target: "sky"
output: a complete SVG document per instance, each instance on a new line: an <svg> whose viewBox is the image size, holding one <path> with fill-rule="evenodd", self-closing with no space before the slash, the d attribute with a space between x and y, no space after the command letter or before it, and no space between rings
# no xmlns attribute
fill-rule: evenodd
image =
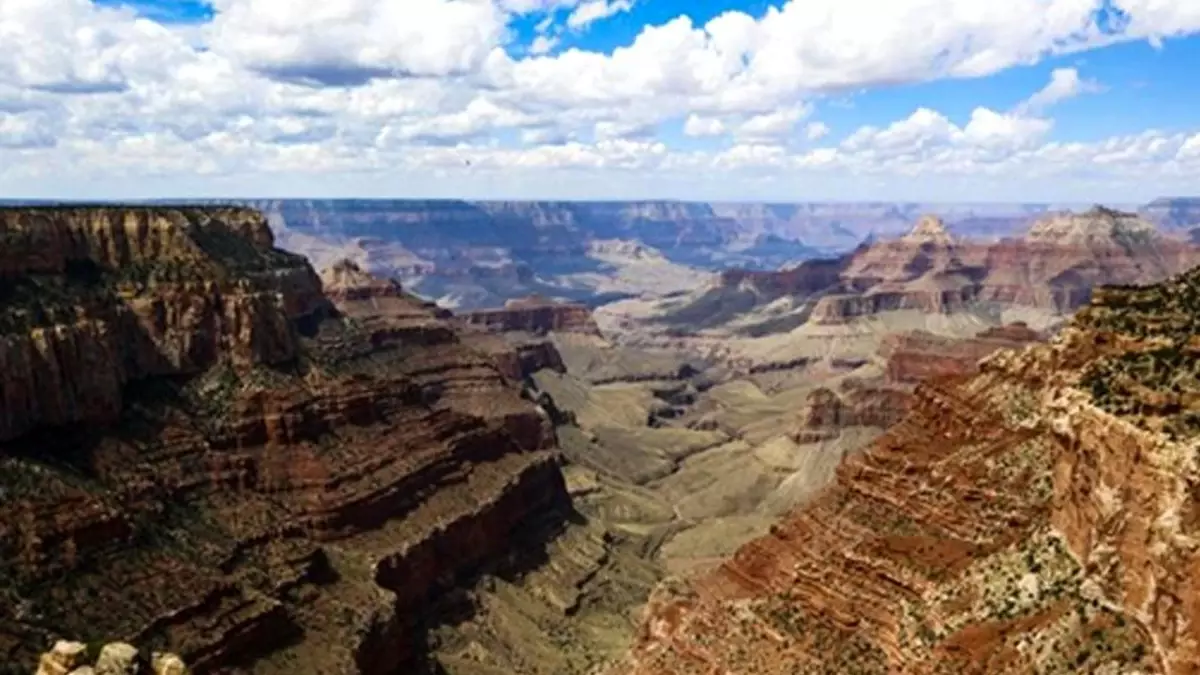
<svg viewBox="0 0 1200 675"><path fill-rule="evenodd" d="M0 0L0 197L89 199L223 197L381 197L553 199L665 199L773 201L1065 202L1139 203L1161 196L1200 195L1200 0L265 0Z"/></svg>

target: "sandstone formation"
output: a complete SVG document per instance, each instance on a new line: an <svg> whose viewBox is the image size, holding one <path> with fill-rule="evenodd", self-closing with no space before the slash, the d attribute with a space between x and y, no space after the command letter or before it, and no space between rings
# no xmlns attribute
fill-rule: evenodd
<svg viewBox="0 0 1200 675"><path fill-rule="evenodd" d="M548 202L475 202L452 200L253 200L246 204L267 212L284 248L302 253L322 269L347 256L369 272L400 279L409 290L454 310L468 310L502 306L506 300L537 293L595 304L620 297L660 296L694 289L703 275L729 268L778 269L818 255L839 255L870 236L890 238L902 234L920 214L935 208L960 236L1012 234L1047 207L1024 205L926 205L906 203L717 203L662 201Z"/></svg>
<svg viewBox="0 0 1200 675"><path fill-rule="evenodd" d="M113 421L121 410L123 385L150 376L196 374L224 359L239 368L285 363L298 358L298 339L293 324L317 319L327 307L316 276L301 257L272 248L271 234L260 214L236 209L193 211L143 209L50 209L0 209L0 366L6 375L0 382L0 441L10 440L41 424L104 423Z"/></svg>
<svg viewBox="0 0 1200 675"><path fill-rule="evenodd" d="M836 484L776 525L768 536L748 543L713 574L660 587L647 610L639 643L618 673L645 675L732 673L1159 673L1175 675L1200 671L1200 513L1196 456L1200 414L1200 380L1193 352L1200 341L1200 269L1151 287L1107 288L1048 344L997 352L982 363L978 374L946 377L917 387L910 413L869 448L839 466Z"/></svg>
<svg viewBox="0 0 1200 675"><path fill-rule="evenodd" d="M942 337L922 331L892 335L885 338L880 352L886 359L886 378L891 383L914 385L931 378L972 373L980 360L998 350L1016 348L1040 340L1043 336L1022 322L986 329L973 338L957 339Z"/></svg>
<svg viewBox="0 0 1200 675"><path fill-rule="evenodd" d="M496 354L472 348L444 313L382 281L361 279L346 265L327 276L341 307L332 309L316 274L300 257L277 250L261 214L232 208L47 208L0 210L0 361L5 371L0 392L0 660L28 671L59 631L86 640L117 638L178 654L198 673L419 673L436 616L422 609L433 599L523 545L539 548L538 536L561 521L569 506L549 422L498 370Z"/></svg>
<svg viewBox="0 0 1200 675"><path fill-rule="evenodd" d="M1101 285L1157 282L1200 263L1200 248L1186 242L1157 235L1152 224L1135 215L1098 207L1084 213L1051 215L1034 223L1025 237L984 243L953 239L939 219L924 216L905 237L864 244L842 258L806 261L793 268L775 272L730 270L721 275L719 283L662 315L662 323L707 329L761 314L758 322L742 326L739 331L753 335L803 323L836 324L891 311L913 310L925 313L949 313L985 307L1026 308L1052 314L1066 314L1089 301L1091 288ZM786 300L786 313L771 309Z"/></svg>
<svg viewBox="0 0 1200 675"><path fill-rule="evenodd" d="M580 304L559 302L536 296L510 300L502 308L463 312L458 315L468 324L497 332L521 332L541 335L551 332L573 332L598 335L598 329L587 307Z"/></svg>
<svg viewBox="0 0 1200 675"><path fill-rule="evenodd" d="M926 381L975 373L981 361L996 351L1017 348L1043 339L1041 334L1020 322L984 330L971 338L952 338L921 331L891 334L884 337L878 355L883 363L881 375L873 378L846 377L835 388L818 387L807 396L793 439L801 444L835 440L845 428L859 426L885 430L902 420L911 403L915 386Z"/></svg>

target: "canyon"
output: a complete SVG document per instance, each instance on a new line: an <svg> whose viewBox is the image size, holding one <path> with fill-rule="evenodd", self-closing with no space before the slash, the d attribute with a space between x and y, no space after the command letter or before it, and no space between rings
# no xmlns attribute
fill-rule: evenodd
<svg viewBox="0 0 1200 675"><path fill-rule="evenodd" d="M125 640L151 651L174 650L198 673L394 673L594 675L621 660L637 637L628 666L641 674L733 664L722 651L696 661L692 625L723 629L727 607L757 604L759 587L729 584L751 573L735 567L832 494L872 494L941 472L942 435L950 418L977 444L1004 437L986 398L954 398L963 382L1012 383L996 370L1028 345L1068 339L1067 317L1080 306L1130 306L1097 285L1158 282L1197 262L1178 224L1165 234L1136 214L1099 208L1071 215L1020 211L1026 235L991 241L963 236L964 229L1008 229L982 210L961 213L960 227L904 210L887 229L903 236L868 240L841 256L802 260L780 270L729 268L702 251L750 240L791 261L798 249L775 241L784 226L822 213L734 206L505 204L283 201L246 205L0 208L0 361L11 375L1 383L0 577L0 662L31 663L57 639ZM1191 400L1186 393L1154 395L1124 374L1107 376L1104 405L1177 410ZM813 584L862 585L845 602L879 601L851 563ZM447 240L462 242L463 286L438 286L456 274ZM886 543L908 551L954 525L940 522L911 541ZM911 452L917 471L875 486ZM1187 430L1191 418L1164 414L1154 425ZM831 533L805 521L805 535L836 543ZM1119 309L1113 322L1159 321ZM493 253L499 263L481 277L473 267ZM806 599L794 596L838 615L834 598ZM980 537L963 559L992 554ZM873 610L854 620L894 625ZM579 271L577 255L605 264ZM865 208L864 223L892 211Z"/></svg>
<svg viewBox="0 0 1200 675"><path fill-rule="evenodd" d="M656 675L723 672L752 673L1132 672L1176 674L1200 669L1198 604L1196 427L1200 412L1195 358L1200 272L1192 271L1153 286L1105 288L1048 344L996 353L983 361L977 374L945 377L917 386L909 414L865 450L839 466L835 483L707 576L662 585L650 602L635 650L617 673Z"/></svg>
<svg viewBox="0 0 1200 675"><path fill-rule="evenodd" d="M556 458L551 425L497 367L497 353L466 345L442 311L386 285L332 288L343 309L323 294L320 278L303 258L274 248L272 234L260 212L235 208L42 208L0 210L3 393L0 524L0 662L20 673L59 634L86 641L121 638L150 650L171 649L197 672L315 672L412 673L426 658L424 607L461 578L504 558L519 542L565 526L571 503ZM355 304L378 300L391 305L356 319Z"/></svg>
<svg viewBox="0 0 1200 675"><path fill-rule="evenodd" d="M654 201L624 202L487 202L411 200L296 200L241 201L266 213L282 247L306 255L320 268L347 257L369 272L397 278L415 292L451 309L473 310L504 305L507 300L536 295L597 305L616 298L690 291L707 281L709 274L732 267L774 270L817 256L840 253L871 237L891 238L904 232L921 213L937 210L958 234L987 238L1019 231L1053 205L927 205L907 203L815 203L787 204Z"/></svg>
<svg viewBox="0 0 1200 675"><path fill-rule="evenodd" d="M650 299L625 299L597 308L597 321L606 333L627 336L630 343L689 345L698 352L716 354L741 368L760 369L823 358L862 359L887 333L921 329L953 337L970 337L982 329L1020 321L1039 331L1051 329L1090 298L1091 289L1102 285L1158 282L1200 263L1200 248L1180 236L1163 234L1150 222L1135 214L1097 207L1084 212L1053 214L1035 220L1024 235L987 242L954 236L940 219L930 216L919 219L905 236L866 243L839 257L807 260L789 268L775 271L733 269L722 272L713 282L690 293Z"/></svg>

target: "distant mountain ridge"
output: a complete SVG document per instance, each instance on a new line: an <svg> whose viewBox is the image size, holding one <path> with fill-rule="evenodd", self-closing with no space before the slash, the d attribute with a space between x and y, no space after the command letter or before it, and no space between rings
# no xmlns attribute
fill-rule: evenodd
<svg viewBox="0 0 1200 675"><path fill-rule="evenodd" d="M301 253L321 269L347 257L372 273L398 278L411 291L449 307L469 310L503 305L506 300L534 294L596 306L623 297L666 294L693 289L700 275L728 269L776 270L816 258L838 255L868 241L901 237L922 214L937 214L950 237L995 241L1024 232L1036 219L1077 205L1038 203L996 204L935 204L912 202L696 202L665 200L621 201L486 201L405 199L267 199L153 200L160 204L230 204L253 207L264 211L281 247ZM1169 234L1183 233L1190 223L1200 224L1200 199L1175 198L1157 200L1143 207L1129 206Z"/></svg>
<svg viewBox="0 0 1200 675"><path fill-rule="evenodd" d="M1066 313L1088 302L1093 287L1111 284L1152 283L1181 272L1200 261L1200 248L1180 239L1162 236L1150 222L1135 214L1097 206L1087 212L1051 214L1035 222L1025 236L983 243L951 237L941 220L923 216L905 237L868 242L841 257L806 261L794 267L774 272L729 269L721 274L717 283L663 314L661 322L703 329L714 327L761 310L786 297L797 320L789 323L774 315L771 322L787 327L806 320L832 324L888 310L912 309L935 313L957 310L979 303L1038 308L1055 313Z"/></svg>

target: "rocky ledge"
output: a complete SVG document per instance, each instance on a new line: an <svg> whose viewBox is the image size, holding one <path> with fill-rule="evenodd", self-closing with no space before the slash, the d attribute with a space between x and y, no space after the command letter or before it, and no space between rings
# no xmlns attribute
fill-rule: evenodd
<svg viewBox="0 0 1200 675"><path fill-rule="evenodd" d="M802 323L839 324L892 311L911 310L927 314L952 313L979 307L1018 307L1052 315L1069 313L1089 302L1091 289L1100 285L1159 282L1200 263L1200 248L1189 242L1161 235L1150 222L1133 215L1098 207L1083 213L1051 215L1033 224L1026 236L989 242L952 238L939 219L925 216L902 238L869 242L838 258L806 261L793 268L773 272L736 270L724 271L717 284L664 314L663 322L707 329L755 311L773 318L755 327L755 332L772 332ZM792 316L776 316L782 298Z"/></svg>
<svg viewBox="0 0 1200 675"><path fill-rule="evenodd" d="M882 362L883 376L869 378L849 377L841 381L836 390L821 386L808 395L800 420L791 438L800 444L834 439L847 427L862 426L884 430L902 420L908 411L917 384L934 379L975 374L982 360L998 350L1016 348L1042 340L1044 336L1021 322L985 329L974 337L954 338L921 331L894 334L885 337L877 355Z"/></svg>
<svg viewBox="0 0 1200 675"><path fill-rule="evenodd" d="M176 652L198 673L420 673L431 619L422 609L426 602L507 554L528 517L543 521L569 506L549 422L498 370L495 356L466 344L444 312L373 281L367 290L333 286L340 307L332 308L315 273L302 259L274 248L261 215L241 208L94 208L0 210L0 230L6 238L0 285L0 364L4 366L0 459L0 662L26 674L44 646L64 636L90 641L116 637L150 650Z"/></svg>
<svg viewBox="0 0 1200 675"><path fill-rule="evenodd" d="M620 672L642 675L729 673L1195 673L1200 667L1200 471L1197 467L1200 391L1195 354L1200 335L1200 270L1155 286L1107 289L1050 343L997 353L982 362L980 372L918 386L909 415L865 451L842 463L835 484L705 578L660 587L647 610L639 643Z"/></svg>
<svg viewBox="0 0 1200 675"><path fill-rule="evenodd" d="M134 646L124 643L111 643L101 646L63 640L59 640L39 660L36 675L189 675L190 671L179 656L169 653L154 653L148 656L140 653Z"/></svg>
<svg viewBox="0 0 1200 675"><path fill-rule="evenodd" d="M467 324L496 332L518 332L534 334L545 334L551 332L570 332L599 335L599 330L590 311L584 304L559 302L537 296L531 296L527 298L506 301L504 308L470 311L459 314Z"/></svg>
<svg viewBox="0 0 1200 675"><path fill-rule="evenodd" d="M42 424L108 423L121 413L125 384L151 376L195 375L223 360L241 369L291 362L299 356L297 325L319 318L328 307L316 276L301 257L273 248L271 233L262 215L241 209L183 210L146 208L104 209L52 208L0 209L0 367L6 375L0 382L0 441L10 440Z"/></svg>

